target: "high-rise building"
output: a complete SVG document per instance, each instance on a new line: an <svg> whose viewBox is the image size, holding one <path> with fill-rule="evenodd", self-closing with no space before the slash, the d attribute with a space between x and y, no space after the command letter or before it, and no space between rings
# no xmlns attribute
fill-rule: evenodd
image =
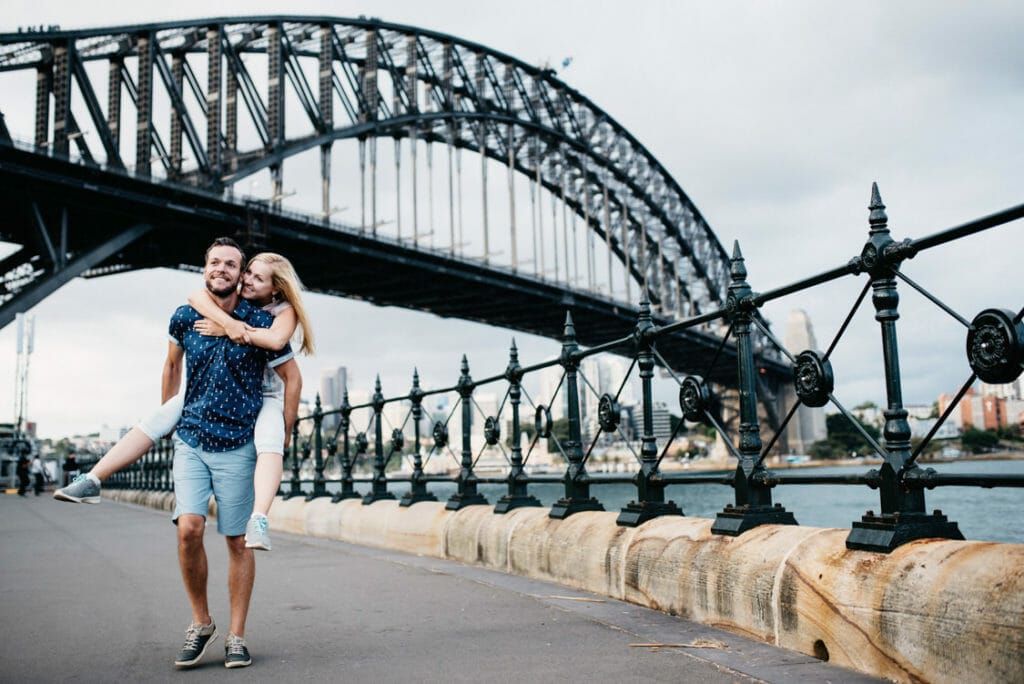
<svg viewBox="0 0 1024 684"><path fill-rule="evenodd" d="M672 430L670 413L668 409L668 405L664 402L658 401L652 402L652 432L658 442L663 443L669 439L672 435Z"/></svg>
<svg viewBox="0 0 1024 684"><path fill-rule="evenodd" d="M319 392L322 410L327 411L340 408L347 385L347 369L343 366L325 369L322 373ZM339 422L339 417L335 415L329 415L324 417L324 430L334 430Z"/></svg>
<svg viewBox="0 0 1024 684"><path fill-rule="evenodd" d="M827 439L827 431L824 407L816 408L801 405L788 425L786 434L790 451L797 453L807 453L814 442ZM792 310L788 316L784 341L787 350L796 355L806 350L817 350L817 344L812 325L807 313L802 310ZM796 401L795 390L790 385L787 389L787 403L790 407Z"/></svg>

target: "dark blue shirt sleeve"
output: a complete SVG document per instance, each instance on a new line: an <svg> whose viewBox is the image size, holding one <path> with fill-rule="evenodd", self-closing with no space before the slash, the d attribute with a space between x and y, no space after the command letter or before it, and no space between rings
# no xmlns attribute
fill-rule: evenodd
<svg viewBox="0 0 1024 684"><path fill-rule="evenodd" d="M184 347L184 335L190 328L192 324L189 314L192 308L186 304L177 308L170 320L168 332L169 337L177 343L179 347Z"/></svg>

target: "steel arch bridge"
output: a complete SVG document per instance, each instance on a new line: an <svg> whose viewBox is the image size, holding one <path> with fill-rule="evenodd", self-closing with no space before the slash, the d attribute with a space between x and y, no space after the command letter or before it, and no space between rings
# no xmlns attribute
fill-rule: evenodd
<svg viewBox="0 0 1024 684"><path fill-rule="evenodd" d="M0 35L0 80L0 114L0 191L7 215L0 237L16 249L0 261L0 327L74 277L92 277L157 266L189 268L211 235L237 232L251 248L272 248L291 257L311 290L472 319L557 338L566 308L573 309L581 342L595 344L622 334L634 322L639 300L648 300L661 322L694 316L723 307L729 281L729 257L696 206L648 150L606 113L547 69L535 67L487 47L435 32L363 18L265 16L214 19L74 31L32 30ZM358 148L359 220L350 225L333 221L332 154L347 141ZM310 152L319 154L318 212L284 211L284 163ZM678 367L702 371L718 353L721 332L708 327L679 333ZM237 191L241 180L270 173L270 199L242 198ZM384 191L377 146L388 139L393 142L393 191ZM463 193L463 149L481 159L470 180L481 194L467 200ZM464 235L464 204L481 218L472 221L474 253ZM489 187L488 173L506 175L504 193ZM435 222L435 196L447 205L447 221ZM391 220L384 220L384 195L396 198ZM423 174L428 184L429 221L423 219ZM433 161L435 146L447 153L439 175ZM772 375L784 372L777 358L764 359ZM403 149L412 177L403 191ZM726 367L735 353L727 346L718 365Z"/></svg>

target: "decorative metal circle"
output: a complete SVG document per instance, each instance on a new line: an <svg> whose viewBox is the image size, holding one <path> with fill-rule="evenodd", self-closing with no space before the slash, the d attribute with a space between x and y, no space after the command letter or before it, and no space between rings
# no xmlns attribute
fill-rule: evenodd
<svg viewBox="0 0 1024 684"><path fill-rule="evenodd" d="M731 320L737 313L739 309L739 300L735 294L729 293L726 300L725 306L727 314L727 318Z"/></svg>
<svg viewBox="0 0 1024 684"><path fill-rule="evenodd" d="M611 395L605 393L600 398L598 408L598 421L601 428L604 432L612 432L616 431L621 419L621 408Z"/></svg>
<svg viewBox="0 0 1024 684"><path fill-rule="evenodd" d="M535 427L538 437L543 438L548 438L551 436L553 424L550 411L547 407L542 404L537 406L535 413Z"/></svg>
<svg viewBox="0 0 1024 684"><path fill-rule="evenodd" d="M326 449L330 457L336 454L338 445L336 438L332 437L326 441Z"/></svg>
<svg viewBox="0 0 1024 684"><path fill-rule="evenodd" d="M364 432L361 432L356 435L355 440L356 453L359 454L366 453L369 445L369 440Z"/></svg>
<svg viewBox="0 0 1024 684"><path fill-rule="evenodd" d="M878 251L875 245L869 242L864 247L861 254L861 265L865 271L870 271L876 264L878 260Z"/></svg>
<svg viewBox="0 0 1024 684"><path fill-rule="evenodd" d="M691 422L706 422L705 414L710 404L710 394L703 380L695 376L687 376L681 384L679 394L679 403L685 419Z"/></svg>
<svg viewBox="0 0 1024 684"><path fill-rule="evenodd" d="M969 364L974 372L982 381L992 384L1002 384L1011 382L1019 376L1024 368L1024 322L1014 320L1013 312L1003 309L986 309L975 317L967 337L966 348Z"/></svg>
<svg viewBox="0 0 1024 684"><path fill-rule="evenodd" d="M484 435L485 441L488 445L492 446L497 444L500 438L500 424L498 418L494 416L488 416L485 421L484 426Z"/></svg>
<svg viewBox="0 0 1024 684"><path fill-rule="evenodd" d="M432 433L435 447L440 449L446 446L449 440L449 433L445 424L437 420L434 425Z"/></svg>
<svg viewBox="0 0 1024 684"><path fill-rule="evenodd" d="M397 452L401 451L404 445L404 440L405 438L403 433L400 429L396 428L392 430L391 439L392 449Z"/></svg>
<svg viewBox="0 0 1024 684"><path fill-rule="evenodd" d="M830 362L817 352L812 350L806 350L797 356L796 363L793 370L795 391L803 404L810 407L821 407L828 403L830 395L834 388L834 376Z"/></svg>

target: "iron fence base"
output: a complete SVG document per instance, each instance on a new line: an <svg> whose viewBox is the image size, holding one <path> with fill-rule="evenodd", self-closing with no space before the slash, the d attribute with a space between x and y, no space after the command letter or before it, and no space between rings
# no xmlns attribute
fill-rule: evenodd
<svg viewBox="0 0 1024 684"><path fill-rule="evenodd" d="M494 514L504 514L516 508L525 507L539 507L543 505L537 498L531 495L509 495L505 494L499 499L494 509Z"/></svg>
<svg viewBox="0 0 1024 684"><path fill-rule="evenodd" d="M753 506L747 505L735 507L730 504L726 506L724 510L718 513L711 529L712 534L736 536L761 525L770 524L793 525L798 524L793 514L785 509L780 503L773 506Z"/></svg>
<svg viewBox="0 0 1024 684"><path fill-rule="evenodd" d="M489 505L489 503L483 495L478 493L470 494L466 494L454 493L447 501L445 508L448 510L459 510L464 507L474 505Z"/></svg>
<svg viewBox="0 0 1024 684"><path fill-rule="evenodd" d="M399 505L402 507L407 507L419 502L430 501L438 501L437 497L433 494L428 492L416 493L410 491L402 495Z"/></svg>
<svg viewBox="0 0 1024 684"><path fill-rule="evenodd" d="M384 500L393 500L397 497L391 492L386 491L382 492L370 492L362 498L363 505L369 505L377 501Z"/></svg>
<svg viewBox="0 0 1024 684"><path fill-rule="evenodd" d="M564 519L573 514L585 511L605 511L604 506L595 498L592 497L587 499L565 498L560 498L552 507L548 517L555 519Z"/></svg>
<svg viewBox="0 0 1024 684"><path fill-rule="evenodd" d="M317 498L329 496L329 492L326 491L326 488L322 486L315 486L313 492L307 494L304 501L311 501Z"/></svg>
<svg viewBox="0 0 1024 684"><path fill-rule="evenodd" d="M663 502L641 502L631 501L621 509L616 521L617 526L635 527L649 520L659 517L668 515L683 516L683 512L673 501Z"/></svg>
<svg viewBox="0 0 1024 684"><path fill-rule="evenodd" d="M902 513L875 515L870 513L863 516L860 522L854 522L845 544L848 549L888 553L908 542L924 538L938 538L960 540L965 539L956 522L949 521L945 515L937 510L934 514L916 513Z"/></svg>
<svg viewBox="0 0 1024 684"><path fill-rule="evenodd" d="M332 496L331 501L333 503L337 503L343 500L350 499L358 498L362 498L362 495L356 491L350 491L346 492L342 491L337 493Z"/></svg>

